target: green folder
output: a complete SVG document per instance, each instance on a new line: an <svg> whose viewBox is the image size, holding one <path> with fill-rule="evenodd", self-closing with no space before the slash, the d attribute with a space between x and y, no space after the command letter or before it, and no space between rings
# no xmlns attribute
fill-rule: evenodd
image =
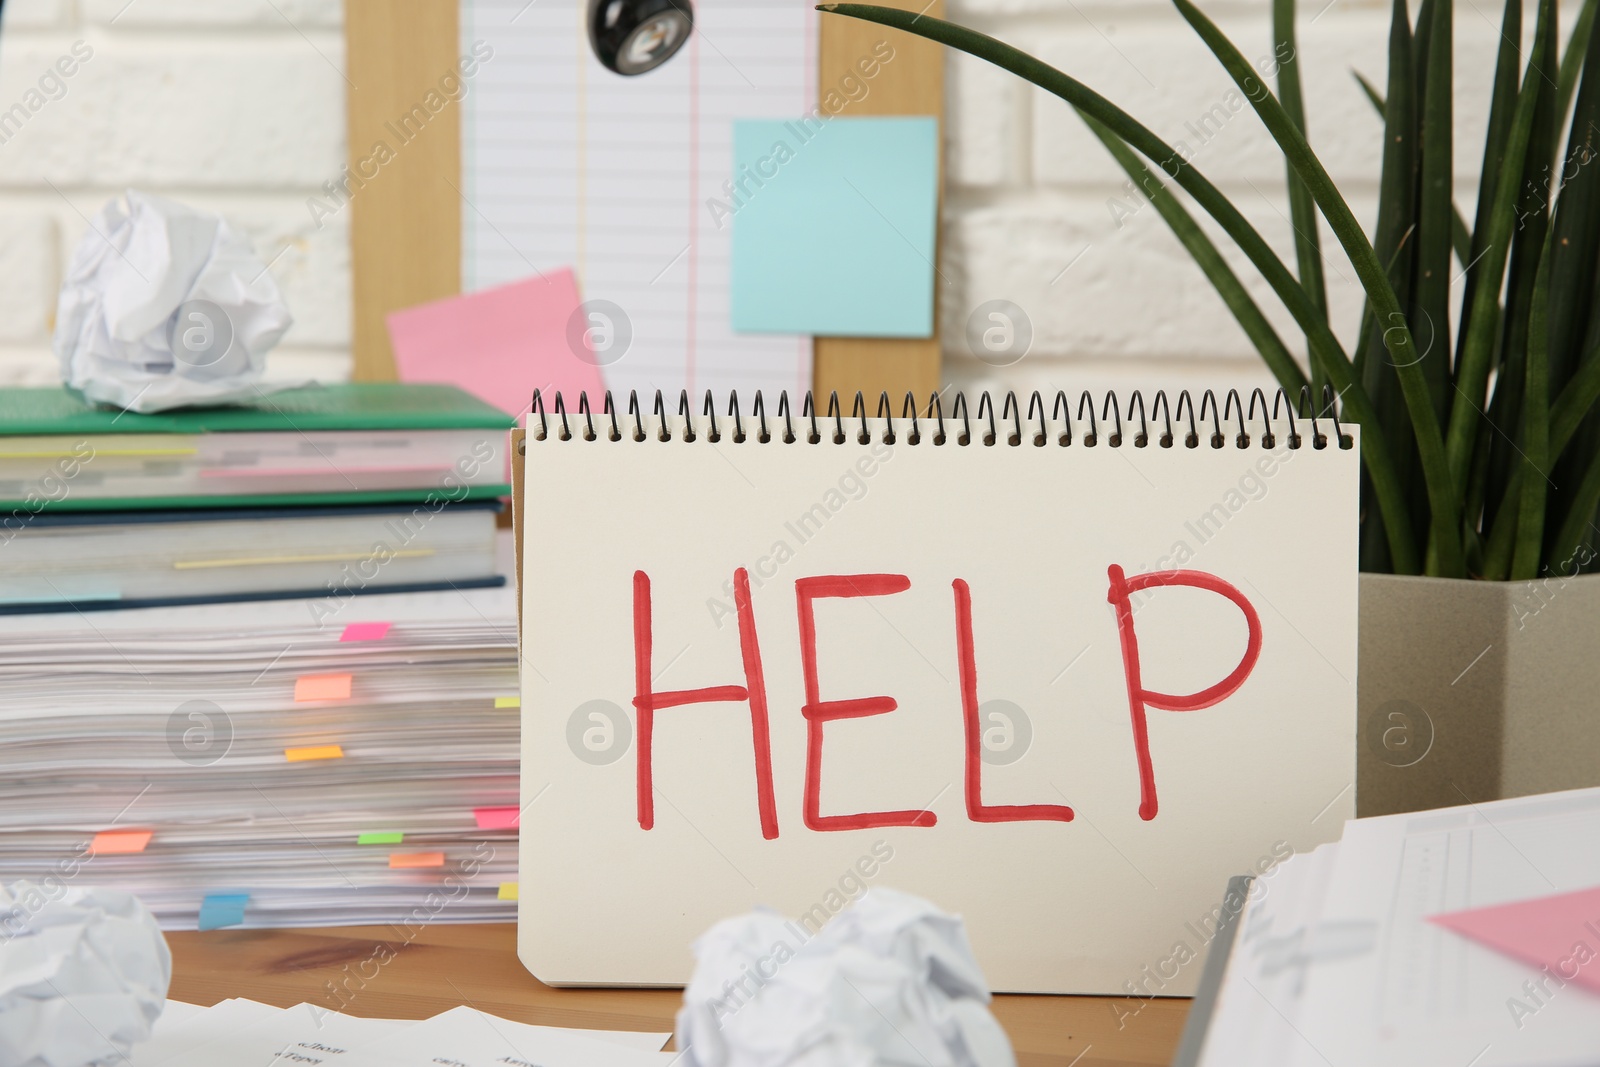
<svg viewBox="0 0 1600 1067"><path fill-rule="evenodd" d="M509 430L517 424L513 416L449 384L353 383L307 387L265 394L249 404L143 414L96 406L64 387L0 387L0 437L89 434L252 432L327 430L404 430L493 428Z"/></svg>
<svg viewBox="0 0 1600 1067"><path fill-rule="evenodd" d="M0 525L8 530L38 511L149 509L369 503L397 503L491 499L510 495L503 477L505 434L517 425L515 417L455 387L441 384L354 383L314 386L264 394L248 404L143 414L96 406L64 387L0 387ZM386 483L363 485L343 475L330 484L339 464L316 449L310 454L327 465L298 479L296 469L251 481L248 460L238 467L199 461L204 439L231 434L351 435L380 432L413 434L416 445L431 437L436 455L445 441L476 441L475 452L460 459L473 467L472 485L449 481L449 467L423 468L406 485L398 461ZM128 443L128 435L151 435L150 450ZM186 464L189 472L162 480L172 467Z"/></svg>

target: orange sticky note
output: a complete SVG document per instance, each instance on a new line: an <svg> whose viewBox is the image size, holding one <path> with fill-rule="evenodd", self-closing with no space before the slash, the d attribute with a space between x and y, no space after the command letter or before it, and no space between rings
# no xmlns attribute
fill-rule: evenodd
<svg viewBox="0 0 1600 1067"><path fill-rule="evenodd" d="M442 852L433 852L429 853L391 853L389 857L389 867L393 869L410 869L439 868L444 865L445 857Z"/></svg>
<svg viewBox="0 0 1600 1067"><path fill-rule="evenodd" d="M285 749L285 757L290 762L298 762L305 761L342 758L344 754L340 745L334 744L329 745L294 747Z"/></svg>
<svg viewBox="0 0 1600 1067"><path fill-rule="evenodd" d="M91 844L91 853L95 855L128 854L143 852L153 835L151 831L125 830L127 831L105 831L95 834Z"/></svg>
<svg viewBox="0 0 1600 1067"><path fill-rule="evenodd" d="M479 829L494 830L517 829L520 810L516 807L474 808L475 823Z"/></svg>
<svg viewBox="0 0 1600 1067"><path fill-rule="evenodd" d="M348 699L351 694L352 674L331 674L329 675L308 675L297 678L294 691L294 700L298 702Z"/></svg>

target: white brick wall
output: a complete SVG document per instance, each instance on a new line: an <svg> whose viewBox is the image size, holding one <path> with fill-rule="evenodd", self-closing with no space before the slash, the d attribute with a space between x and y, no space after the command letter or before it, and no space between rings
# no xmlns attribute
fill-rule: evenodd
<svg viewBox="0 0 1600 1067"><path fill-rule="evenodd" d="M343 163L341 0L9 0L0 39L0 112L21 98L79 40L94 52L0 152L0 381L51 381L55 374L48 341L61 265L96 208L129 183L223 212L249 234L286 293L298 322L274 358L274 373L339 378L348 373L350 287L347 218L316 228L304 204ZM1266 377L1242 333L1149 205L1118 222L1107 202L1142 203L1121 190L1123 175L1064 103L989 65L953 53L949 59L945 224L939 290L948 377L957 382L1032 389L1264 384ZM950 17L999 37L1067 70L1115 100L1169 140L1187 140L1197 165L1233 198L1293 268L1280 159L1252 111L1232 115L1200 146L1199 121L1225 98L1230 82L1166 0L949 0ZM1362 218L1371 221L1378 169L1380 125L1350 75L1352 67L1383 85L1387 0L1303 0L1299 45L1312 139ZM1495 0L1457 3L1457 170L1462 210L1473 209L1480 139L1499 18ZM990 299L1009 299L1030 315L1035 339L1028 357L1005 369L990 368L966 350L965 322L973 307ZM1252 59L1271 53L1265 0L1209 0L1205 7ZM1335 329L1349 342L1361 303L1348 266L1324 228ZM1296 351L1295 330L1253 271L1224 243L1230 258Z"/></svg>
<svg viewBox="0 0 1600 1067"><path fill-rule="evenodd" d="M1242 331L1153 208L1119 190L1125 176L1065 102L960 54L949 59L949 138L941 300L947 376L964 384L1028 388L1267 383L1267 377ZM949 0L950 17L1032 53L1097 89L1173 144L1184 140L1192 162L1234 200L1294 271L1295 265L1281 157L1252 110L1215 110L1233 85L1168 0ZM1382 127L1350 72L1357 69L1382 90L1385 83L1388 0L1301 0L1299 55L1311 141L1366 226L1375 214ZM1459 205L1471 218L1501 7L1495 0L1464 0L1456 5L1456 167ZM1030 315L1035 337L1029 356L1012 366L996 370L972 357L963 333L970 309L990 299L1009 299ZM1202 0L1204 8L1250 60L1268 59L1273 48L1265 0ZM1350 267L1324 225L1322 236L1335 332L1351 345L1362 298ZM1293 352L1304 346L1269 288L1195 208ZM1143 209L1119 221L1107 204L1112 197ZM1206 113L1215 113L1210 130L1199 129Z"/></svg>
<svg viewBox="0 0 1600 1067"><path fill-rule="evenodd" d="M271 360L273 376L347 377L350 284L347 219L339 216L316 228L305 200L338 173L344 159L343 5L335 0L8 0L0 33L0 113L42 88L46 101L0 149L0 383L50 383L58 377L49 342L62 266L96 210L128 185L223 213L248 235L285 293L297 322ZM57 83L57 62L77 44L93 53Z"/></svg>

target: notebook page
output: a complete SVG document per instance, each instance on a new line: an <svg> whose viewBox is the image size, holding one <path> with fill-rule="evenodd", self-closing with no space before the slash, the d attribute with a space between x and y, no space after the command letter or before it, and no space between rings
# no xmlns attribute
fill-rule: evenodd
<svg viewBox="0 0 1600 1067"><path fill-rule="evenodd" d="M695 5L696 30L678 55L644 76L622 77L605 70L589 51L582 0L462 0L463 53L482 41L494 50L475 76L464 103L463 282L469 292L568 265L575 269L583 301L608 301L590 321L605 382L613 391L805 389L811 378L811 345L809 336L733 334L729 304L731 217L711 201L730 202L734 118L794 118L814 108L816 15L809 4L760 0L705 0Z"/></svg>

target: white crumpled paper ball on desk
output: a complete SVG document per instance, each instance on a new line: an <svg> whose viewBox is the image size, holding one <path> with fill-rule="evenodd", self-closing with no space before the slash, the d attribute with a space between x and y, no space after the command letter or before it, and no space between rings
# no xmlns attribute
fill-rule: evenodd
<svg viewBox="0 0 1600 1067"><path fill-rule="evenodd" d="M126 1062L129 1048L149 1037L151 1025L163 1009L171 975L171 954L154 917L137 897L119 890L17 882L0 886L0 1063L8 1067L83 1067Z"/></svg>
<svg viewBox="0 0 1600 1067"><path fill-rule="evenodd" d="M694 944L697 966L676 1021L676 1038L686 1067L1016 1067L1010 1042L989 1010L990 993L959 918L945 914L923 899L891 889L874 888L815 933L765 908L717 923Z"/></svg>
<svg viewBox="0 0 1600 1067"><path fill-rule="evenodd" d="M60 292L53 345L64 383L93 401L139 412L237 402L304 382L262 384L266 355L294 322L274 280L249 243L219 216L130 189L98 211L72 255Z"/></svg>

